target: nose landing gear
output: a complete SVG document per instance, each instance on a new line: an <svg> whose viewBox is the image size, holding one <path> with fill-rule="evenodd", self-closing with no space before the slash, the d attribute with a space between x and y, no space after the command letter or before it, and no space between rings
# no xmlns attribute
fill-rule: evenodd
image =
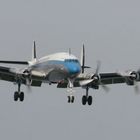
<svg viewBox="0 0 140 140"><path fill-rule="evenodd" d="M75 97L71 95L72 96L68 96L68 103L74 103Z"/></svg>
<svg viewBox="0 0 140 140"><path fill-rule="evenodd" d="M75 97L73 95L74 92L73 87L73 80L72 79L68 79L68 88L67 86L68 90L67 90L69 94L68 99L68 103L74 103Z"/></svg>

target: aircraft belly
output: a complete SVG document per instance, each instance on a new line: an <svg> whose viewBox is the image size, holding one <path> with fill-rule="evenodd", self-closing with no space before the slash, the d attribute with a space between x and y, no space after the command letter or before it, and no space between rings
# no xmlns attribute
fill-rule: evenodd
<svg viewBox="0 0 140 140"><path fill-rule="evenodd" d="M48 65L39 65L33 68L33 69L37 71L41 71L45 73L46 77L45 80L51 82L58 82L66 78L67 76L67 71L63 65L48 64L50 65L46 64Z"/></svg>
<svg viewBox="0 0 140 140"><path fill-rule="evenodd" d="M66 75L64 73L57 71L53 71L49 74L48 79L50 82L58 82L66 78Z"/></svg>
<svg viewBox="0 0 140 140"><path fill-rule="evenodd" d="M51 82L58 82L66 78L67 74L67 72L64 66L62 65L50 65L49 68L50 72L48 74L48 80Z"/></svg>

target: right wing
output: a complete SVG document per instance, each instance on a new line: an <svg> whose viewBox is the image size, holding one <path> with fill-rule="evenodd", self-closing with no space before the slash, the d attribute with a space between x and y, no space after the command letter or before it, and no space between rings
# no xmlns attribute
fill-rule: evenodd
<svg viewBox="0 0 140 140"><path fill-rule="evenodd" d="M19 77L21 81L21 83L26 85L26 79L24 78L22 78L21 73L17 72L16 71L16 70L11 68L5 67L0 66L0 80L8 81L11 82L16 83ZM36 86L40 87L42 83L42 81L38 80L32 80L31 86Z"/></svg>
<svg viewBox="0 0 140 140"><path fill-rule="evenodd" d="M11 69L7 67L4 67L0 66L0 79L3 80L11 82L16 82L16 74L12 72L11 73Z"/></svg>

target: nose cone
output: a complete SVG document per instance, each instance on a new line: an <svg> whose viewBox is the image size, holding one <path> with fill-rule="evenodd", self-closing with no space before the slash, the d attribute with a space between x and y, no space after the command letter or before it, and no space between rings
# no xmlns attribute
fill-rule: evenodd
<svg viewBox="0 0 140 140"><path fill-rule="evenodd" d="M68 67L68 71L70 75L75 75L79 74L81 70L81 66L79 64L71 63L67 65Z"/></svg>
<svg viewBox="0 0 140 140"><path fill-rule="evenodd" d="M81 71L80 70L79 66L72 66L74 67L70 67L69 70L70 74L77 74Z"/></svg>

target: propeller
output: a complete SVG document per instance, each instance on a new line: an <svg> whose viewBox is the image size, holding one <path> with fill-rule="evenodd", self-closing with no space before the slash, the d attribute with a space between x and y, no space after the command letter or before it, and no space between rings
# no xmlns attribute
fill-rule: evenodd
<svg viewBox="0 0 140 140"><path fill-rule="evenodd" d="M139 85L137 81L139 80L139 75L138 71L139 73L139 69L136 73L135 71L129 72L118 72L119 75L125 78L127 84L129 85L129 80L130 80L135 83L133 83L134 87L134 90L136 94L140 94L140 90Z"/></svg>
<svg viewBox="0 0 140 140"><path fill-rule="evenodd" d="M98 60L97 62L97 66L95 71L95 75L98 75L101 65L101 61Z"/></svg>
<svg viewBox="0 0 140 140"><path fill-rule="evenodd" d="M28 93L31 93L32 91L31 84L31 80L28 78L26 78L26 86Z"/></svg>
<svg viewBox="0 0 140 140"><path fill-rule="evenodd" d="M95 72L95 74L93 78L94 80L98 80L99 83L105 92L109 92L110 88L109 90L109 87L102 83L101 82L99 77L99 73L101 66L101 61L98 60L97 62L97 66Z"/></svg>
<svg viewBox="0 0 140 140"><path fill-rule="evenodd" d="M24 73L23 71L22 75L25 80L25 84L28 92L30 93L31 91L31 85L32 81L30 77L31 77L31 73L30 70L26 70L28 69L24 70Z"/></svg>
<svg viewBox="0 0 140 140"><path fill-rule="evenodd" d="M107 86L101 83L100 82L102 89L103 87L103 89L107 94L110 90L111 89Z"/></svg>
<svg viewBox="0 0 140 140"><path fill-rule="evenodd" d="M134 85L134 90L136 94L140 94L140 91L139 86L137 82L134 83L135 87Z"/></svg>

